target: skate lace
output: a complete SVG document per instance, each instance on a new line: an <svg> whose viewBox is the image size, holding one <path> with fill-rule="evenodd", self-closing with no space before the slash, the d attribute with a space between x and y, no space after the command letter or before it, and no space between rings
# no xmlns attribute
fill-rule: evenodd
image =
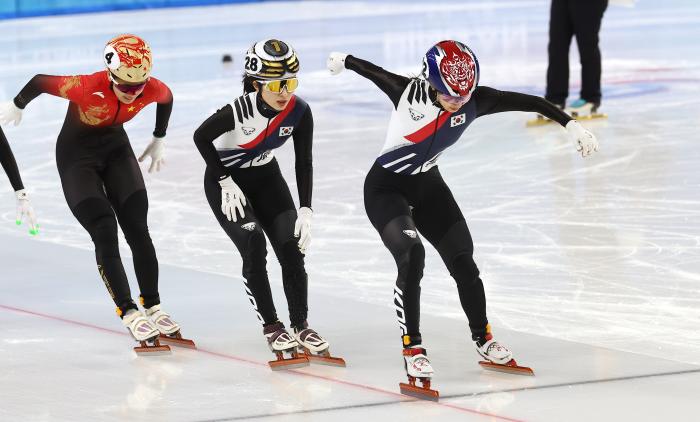
<svg viewBox="0 0 700 422"><path fill-rule="evenodd" d="M426 366L429 365L429 361L426 356L422 355L417 355L412 363L416 368L422 369Z"/></svg>
<svg viewBox="0 0 700 422"><path fill-rule="evenodd" d="M274 337L274 342L277 343L286 343L292 341L292 339L288 332L285 330Z"/></svg>
<svg viewBox="0 0 700 422"><path fill-rule="evenodd" d="M317 332L313 329L307 328L298 333L298 337L301 341L305 343L309 343L317 345L321 344L325 342Z"/></svg>
<svg viewBox="0 0 700 422"><path fill-rule="evenodd" d="M487 354L489 354L493 351L502 352L504 352L508 350L497 342L495 341L488 346L487 350Z"/></svg>

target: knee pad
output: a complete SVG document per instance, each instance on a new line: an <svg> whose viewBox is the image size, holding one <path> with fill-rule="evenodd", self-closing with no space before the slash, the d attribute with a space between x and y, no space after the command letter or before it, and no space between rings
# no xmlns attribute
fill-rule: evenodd
<svg viewBox="0 0 700 422"><path fill-rule="evenodd" d="M458 283L475 283L479 279L480 272L471 254L460 254L454 258L449 267L450 273Z"/></svg>
<svg viewBox="0 0 700 422"><path fill-rule="evenodd" d="M298 242L295 240L289 240L282 246L281 255L279 258L283 273L294 273L304 269L304 257L298 247Z"/></svg>
<svg viewBox="0 0 700 422"><path fill-rule="evenodd" d="M105 257L119 257L118 239L117 232L117 223L115 218L110 215L104 215L95 219L88 230L95 245L97 255Z"/></svg>
<svg viewBox="0 0 700 422"><path fill-rule="evenodd" d="M397 259L397 264L399 276L397 280L397 285L403 292L407 285L419 284L420 281L423 275L425 256L425 250L421 242L416 242L403 254Z"/></svg>
<svg viewBox="0 0 700 422"><path fill-rule="evenodd" d="M243 276L247 279L250 275L266 271L266 254L267 254L265 237L262 231L257 226L256 229L249 234L246 250L242 255L243 261Z"/></svg>
<svg viewBox="0 0 700 422"><path fill-rule="evenodd" d="M147 195L145 190L139 190L128 197L122 205L119 214L119 220L126 239L129 244L146 241L147 243L151 243L150 235L148 231L147 219L148 205Z"/></svg>

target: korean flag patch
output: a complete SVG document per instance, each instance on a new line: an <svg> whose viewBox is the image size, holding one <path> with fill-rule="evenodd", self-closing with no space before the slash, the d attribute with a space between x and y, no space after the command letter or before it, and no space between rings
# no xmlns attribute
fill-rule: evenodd
<svg viewBox="0 0 700 422"><path fill-rule="evenodd" d="M466 122L466 118L465 113L461 113L463 114L456 115L451 117L450 126L453 127L461 125L465 123Z"/></svg>
<svg viewBox="0 0 700 422"><path fill-rule="evenodd" d="M280 137L290 136L291 135L293 130L293 126L287 126L283 127L280 127L279 134Z"/></svg>

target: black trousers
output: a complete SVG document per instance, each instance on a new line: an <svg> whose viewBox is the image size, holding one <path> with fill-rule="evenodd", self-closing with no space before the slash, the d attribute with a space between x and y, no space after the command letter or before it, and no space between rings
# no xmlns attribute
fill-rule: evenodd
<svg viewBox="0 0 700 422"><path fill-rule="evenodd" d="M608 0L552 0L550 13L548 54L549 58L549 64L547 72L547 86L545 98L555 104L564 105L568 96L569 76L569 50L572 38L576 37L582 69L582 82L580 97L589 102L599 104L601 100L601 54L599 48L599 33L603 16L608 4Z"/></svg>
<svg viewBox="0 0 700 422"><path fill-rule="evenodd" d="M95 247L95 254L99 273L121 316L129 309L138 309L132 298L128 282L121 259L118 244L117 227L120 226L132 251L135 271L140 290L143 306L150 307L160 303L158 288L158 263L154 247L147 227L148 199L141 171L125 133L116 131L107 137L86 138L79 141L59 138L56 149L58 169L64 194L72 213L90 235Z"/></svg>
<svg viewBox="0 0 700 422"><path fill-rule="evenodd" d="M484 337L487 329L486 304L483 283L479 276L479 271L473 259L473 242L465 220L451 192L440 175L438 168L434 167L427 172L411 176L397 174L385 169L375 162L366 178L364 188L364 198L367 215L395 260L398 272L394 293L394 302L402 334L410 337L410 342L404 342L405 347L420 342L420 282L423 274L425 251L419 235L423 235L436 249L456 282L461 305L468 319L473 339Z"/></svg>
<svg viewBox="0 0 700 422"><path fill-rule="evenodd" d="M297 213L289 188L280 171L277 161L273 161L262 166L242 169L231 169L229 173L247 198L244 218L234 222L228 220L221 210L221 189L216 176L208 167L205 173L204 182L205 194L216 219L237 248L243 260L242 273L245 280L245 290L260 322L264 325L275 323L278 319L272 297L266 266L267 251L265 235L266 233L281 266L283 286L288 305L291 325L300 328L307 319L308 308L307 301L308 279L304 264L304 257L297 247L298 239L293 236Z"/></svg>

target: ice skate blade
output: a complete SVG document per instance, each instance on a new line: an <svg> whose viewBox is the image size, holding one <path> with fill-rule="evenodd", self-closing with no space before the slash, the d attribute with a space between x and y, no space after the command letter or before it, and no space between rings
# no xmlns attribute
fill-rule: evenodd
<svg viewBox="0 0 700 422"><path fill-rule="evenodd" d="M607 119L607 114L601 113L595 113L593 114L573 117L577 120L592 120L603 119Z"/></svg>
<svg viewBox="0 0 700 422"><path fill-rule="evenodd" d="M310 365L308 357L295 357L297 358L292 358L269 361L268 363L270 367L273 371L287 370L305 367Z"/></svg>
<svg viewBox="0 0 700 422"><path fill-rule="evenodd" d="M166 345L158 345L156 346L138 346L133 348L138 356L157 356L170 355L171 351L170 347Z"/></svg>
<svg viewBox="0 0 700 422"><path fill-rule="evenodd" d="M196 346L193 340L187 339L181 337L171 337L161 334L159 337L159 342L165 344L183 348L196 349Z"/></svg>
<svg viewBox="0 0 700 422"><path fill-rule="evenodd" d="M307 354L306 356L310 362L310 363L324 365L329 366L342 367L346 367L346 363L344 359L339 357L325 356L313 355Z"/></svg>
<svg viewBox="0 0 700 422"><path fill-rule="evenodd" d="M545 118L537 118L526 121L526 127L537 127L546 125L554 123L558 123L556 121ZM595 114L579 116L571 116L575 119L580 121L583 120L590 120L607 119L607 114L601 113L595 113Z"/></svg>
<svg viewBox="0 0 700 422"><path fill-rule="evenodd" d="M537 127L547 125L552 123L556 123L555 121L545 118L537 118L529 120L526 123L526 127Z"/></svg>
<svg viewBox="0 0 700 422"><path fill-rule="evenodd" d="M418 399L439 402L439 392L435 390L405 383L399 383L401 395L402 394L413 397Z"/></svg>
<svg viewBox="0 0 700 422"><path fill-rule="evenodd" d="M507 373L519 375L530 376L534 376L534 372L531 368L527 367L520 366L513 360L512 360L506 364L497 364L492 362L486 361L480 361L479 364L484 369Z"/></svg>

